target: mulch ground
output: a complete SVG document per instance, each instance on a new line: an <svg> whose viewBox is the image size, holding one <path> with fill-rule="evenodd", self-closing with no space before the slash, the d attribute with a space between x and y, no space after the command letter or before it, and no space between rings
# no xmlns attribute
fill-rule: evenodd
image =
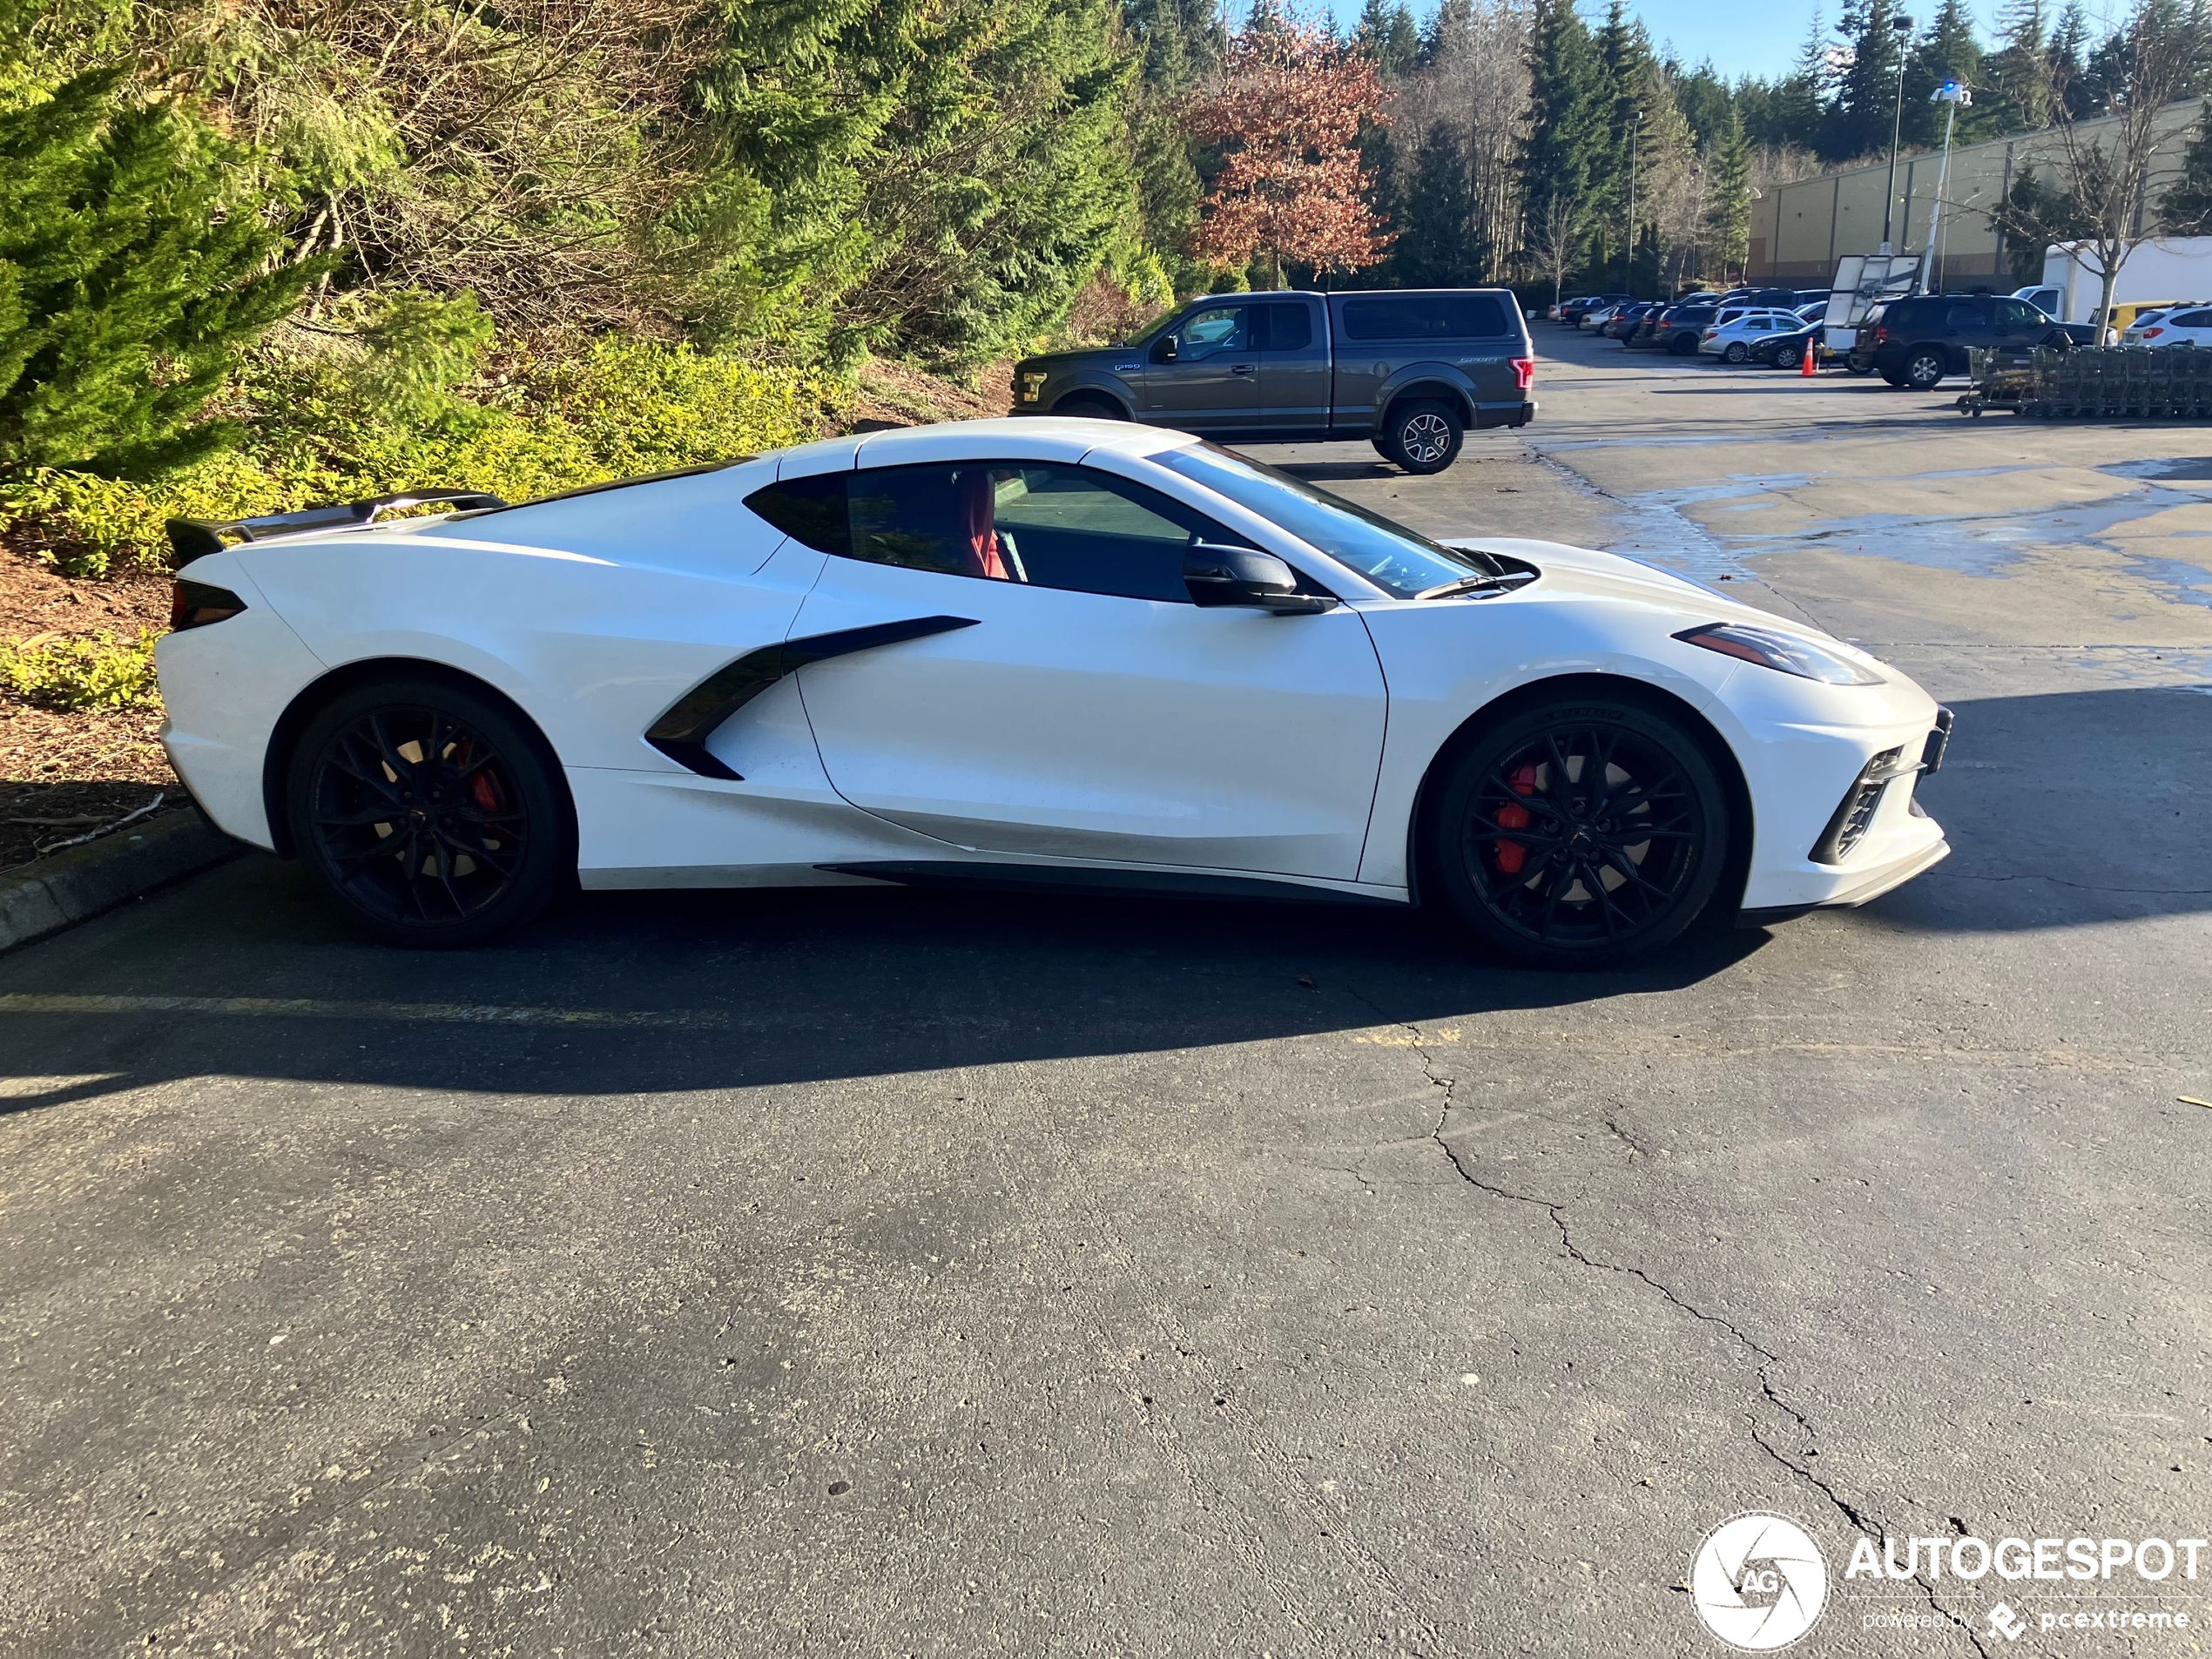
<svg viewBox="0 0 2212 1659"><path fill-rule="evenodd" d="M69 842L98 836L162 795L164 811L185 805L184 794L158 742L158 706L59 711L34 705L0 688L0 870L9 869ZM134 571L102 579L71 579L19 549L0 546L0 637L17 642L44 634L132 640L143 628L166 630L170 583L164 575Z"/></svg>

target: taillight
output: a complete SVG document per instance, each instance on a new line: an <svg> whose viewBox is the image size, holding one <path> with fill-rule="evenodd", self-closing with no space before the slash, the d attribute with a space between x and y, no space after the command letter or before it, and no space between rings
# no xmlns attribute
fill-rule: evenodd
<svg viewBox="0 0 2212 1659"><path fill-rule="evenodd" d="M2141 337L2146 340L2156 337L2164 331L2162 327L2154 327L2143 331Z"/></svg>
<svg viewBox="0 0 2212 1659"><path fill-rule="evenodd" d="M1885 325L1878 325L1874 330L1874 341L1877 346L1885 344L1890 337Z"/></svg>
<svg viewBox="0 0 2212 1659"><path fill-rule="evenodd" d="M172 631L179 631L226 620L240 613L248 606L235 594L221 588L179 578L173 582L171 618Z"/></svg>
<svg viewBox="0 0 2212 1659"><path fill-rule="evenodd" d="M1525 392L1531 388L1536 363L1532 356L1510 359L1510 366L1515 376L1517 388Z"/></svg>
<svg viewBox="0 0 2212 1659"><path fill-rule="evenodd" d="M1709 341L1717 337L1718 328L1709 328L1703 332L1702 338Z"/></svg>

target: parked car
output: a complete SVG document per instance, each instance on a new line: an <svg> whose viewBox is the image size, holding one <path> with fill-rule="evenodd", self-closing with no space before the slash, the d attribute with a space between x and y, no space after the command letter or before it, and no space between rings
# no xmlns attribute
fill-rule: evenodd
<svg viewBox="0 0 2212 1659"><path fill-rule="evenodd" d="M512 507L477 495L450 516L380 522L395 497L250 520L175 523L177 627L156 648L168 754L198 803L227 834L299 860L310 887L363 930L401 946L473 946L523 925L569 889L911 884L1234 894L1410 905L1418 898L1501 952L1551 968L1595 966L1658 951L1716 906L1747 921L1873 899L1946 856L1943 831L1911 798L1943 755L1950 716L1906 676L1804 623L1758 610L1638 561L1542 541L1435 541L1300 480L1186 435L1126 422L1023 418L853 435Z"/></svg>
<svg viewBox="0 0 2212 1659"><path fill-rule="evenodd" d="M1701 333L1697 349L1700 354L1715 356L1730 364L1742 364L1750 359L1753 347L1765 340L1797 330L1802 325L1793 312L1767 307L1726 307Z"/></svg>
<svg viewBox="0 0 2212 1659"><path fill-rule="evenodd" d="M2212 347L2212 307L2183 306L2158 315L2157 319L2141 330L2139 341L2133 342L2160 348L2187 345L2199 347Z"/></svg>
<svg viewBox="0 0 2212 1659"><path fill-rule="evenodd" d="M1774 335L1756 342L1750 353L1751 359L1772 368L1796 370L1801 368L1808 343L1813 347L1816 365L1829 360L1824 342L1825 323L1816 320L1793 332Z"/></svg>
<svg viewBox="0 0 2212 1659"><path fill-rule="evenodd" d="M1597 307L1615 305L1624 301L1629 296L1618 294L1581 296L1569 300L1558 307L1557 319L1562 326L1574 327L1578 325L1586 311Z"/></svg>
<svg viewBox="0 0 2212 1659"><path fill-rule="evenodd" d="M1928 391L1948 375L1969 373L1968 348L1977 346L2022 350L2042 341L2054 325L2052 319L2027 303L2006 295L1954 293L1909 296L1888 301L1872 328L1871 367L1893 386Z"/></svg>
<svg viewBox="0 0 2212 1659"><path fill-rule="evenodd" d="M1584 311L1576 325L1579 332L1593 333L1600 329L1628 300L1608 302Z"/></svg>
<svg viewBox="0 0 2212 1659"><path fill-rule="evenodd" d="M1618 307L1600 330L1606 337L1624 341L1631 336L1644 317L1658 307L1656 301L1641 301Z"/></svg>
<svg viewBox="0 0 2212 1659"><path fill-rule="evenodd" d="M1649 348L1679 355L1695 354L1703 329L1711 323L1719 307L1710 303L1685 303L1666 308L1646 318L1632 344L1638 348Z"/></svg>
<svg viewBox="0 0 2212 1659"><path fill-rule="evenodd" d="M1136 420L1241 443L1363 438L1409 473L1435 473L1453 464L1467 429L1527 424L1534 415L1533 345L1514 295L1494 288L1394 291L1276 292L1212 295L1185 303L1125 345L1029 357L1015 364L1014 414Z"/></svg>
<svg viewBox="0 0 2212 1659"><path fill-rule="evenodd" d="M2116 344L2123 341L2128 332L2147 314L2168 311L2194 302L2183 300L2164 300L2117 303L2113 307L2107 323L2107 343ZM2094 309L2090 321L2094 322Z"/></svg>

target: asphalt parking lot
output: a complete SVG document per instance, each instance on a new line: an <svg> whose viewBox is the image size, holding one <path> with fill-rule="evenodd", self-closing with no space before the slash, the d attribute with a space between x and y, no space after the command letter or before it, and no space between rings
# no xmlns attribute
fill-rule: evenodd
<svg viewBox="0 0 2212 1659"><path fill-rule="evenodd" d="M29 1654L1717 1654L1681 1588L1700 1536L1739 1510L1800 1517L1836 1575L1830 1608L1801 1651L1851 1654L2078 1651L2033 1618L2092 1592L2192 1615L2130 1652L2199 1652L2212 1584L1843 1579L1859 1536L2202 1536L2212 1454L2211 1231L2212 1061L2212 430L1965 421L1943 396L1624 354L1538 324L1540 422L1478 437L1440 478L1399 477L1359 444L1264 453L1432 530L1578 540L1665 563L1862 642L1958 711L1951 763L1922 792L1957 849L1936 871L1870 907L1707 941L1638 973L1576 978L1501 968L1406 917L1357 911L875 892L588 897L509 946L466 955L399 955L355 941L273 860L245 859L0 963L0 1650ZM2000 1594L2030 1621L2010 1643L1986 1622Z"/></svg>

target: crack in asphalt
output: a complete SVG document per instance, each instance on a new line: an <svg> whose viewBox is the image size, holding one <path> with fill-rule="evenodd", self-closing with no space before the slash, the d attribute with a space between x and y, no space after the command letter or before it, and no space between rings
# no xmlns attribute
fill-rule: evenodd
<svg viewBox="0 0 2212 1659"><path fill-rule="evenodd" d="M2181 889L2168 887L2136 887L2104 886L2076 882L2040 873L2026 872L2006 874L1980 874L1961 872L1939 871L1932 873L1943 880L1999 883L2023 880L2042 881L2079 891L2150 896L2212 896L2212 888Z"/></svg>
<svg viewBox="0 0 2212 1659"><path fill-rule="evenodd" d="M1445 1136L1458 1079L1440 1075L1420 1030L1412 1022L1393 1018L1367 997L1355 991L1352 995L1384 1021L1404 1030L1430 1084L1442 1094L1436 1120L1426 1138L1439 1148L1461 1181L1495 1198L1542 1209L1548 1215L1566 1255L1579 1264L1635 1279L1693 1319L1718 1327L1758 1359L1756 1374L1763 1396L1797 1426L1805 1443L1802 1457L1817 1457L1817 1432L1808 1416L1776 1391L1770 1372L1782 1359L1727 1318L1701 1308L1640 1268L1592 1257L1573 1240L1563 1203L1516 1191L1482 1179L1472 1171ZM1770 1458L1817 1491L1858 1533L1880 1545L1887 1540L1886 1529L1866 1516L1825 1480L1771 1445L1754 1423L1746 1429L1751 1441ZM1965 1617L1940 1605L1933 1584L1916 1571L1909 1581L1919 1588L1932 1610L1950 1621L1982 1659L1990 1659L1989 1651ZM1635 1150L1635 1144L1609 1116L1605 1126Z"/></svg>

